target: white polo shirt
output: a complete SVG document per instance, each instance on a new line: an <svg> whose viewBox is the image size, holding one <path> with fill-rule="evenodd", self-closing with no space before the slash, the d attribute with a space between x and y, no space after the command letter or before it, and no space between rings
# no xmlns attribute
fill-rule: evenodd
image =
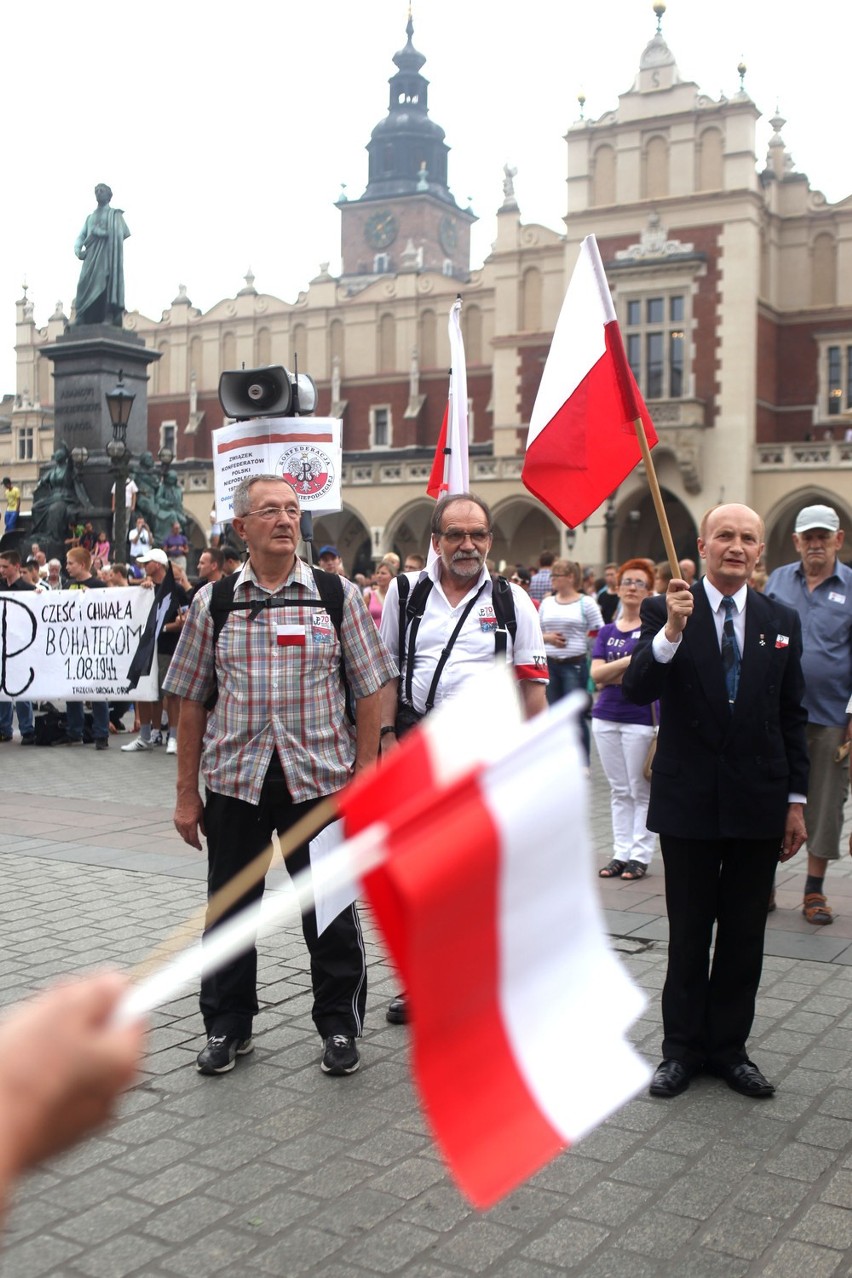
<svg viewBox="0 0 852 1278"><path fill-rule="evenodd" d="M489 663L495 659L495 633L497 622L492 597L492 581L484 566L471 591L455 606L451 605L442 588L440 579L441 561L437 558L427 570L405 574L409 583L409 597L421 578L428 576L433 582L416 635L412 693L414 708L423 714L437 664L462 614L477 591L481 591L454 644L440 678L434 701L434 705L453 698ZM519 587L510 584L514 599L517 627L515 642L508 635L506 657L518 678L547 684L547 662L538 614L528 595ZM380 628L381 637L393 658L397 661L399 649L399 605L398 582L395 578L387 589ZM406 673L405 669L400 674L403 699L406 685Z"/></svg>

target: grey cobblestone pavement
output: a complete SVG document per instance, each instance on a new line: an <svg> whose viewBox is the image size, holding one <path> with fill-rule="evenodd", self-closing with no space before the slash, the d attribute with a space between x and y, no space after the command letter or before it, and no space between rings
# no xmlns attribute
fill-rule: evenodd
<svg viewBox="0 0 852 1278"><path fill-rule="evenodd" d="M804 856L779 873L779 908L771 918L752 1054L780 1089L774 1100L754 1103L703 1077L674 1102L639 1097L489 1213L471 1211L450 1183L426 1131L409 1081L406 1029L385 1024L384 1005L397 986L374 930L365 919L371 982L362 1070L346 1080L321 1075L302 937L297 920L262 945L257 1050L225 1078L201 1078L192 1067L203 1036L195 996L181 998L155 1014L142 1076L110 1130L36 1172L21 1185L6 1222L2 1267L4 1278L110 1278L212 1274L361 1276L582 1275L586 1278L730 1278L758 1274L773 1278L852 1274L852 861L831 867L827 887L838 917L828 929L809 926L801 916ZM121 755L115 738L107 754L84 749L22 750L16 743L0 746L3 785L0 1003L13 1002L52 978L104 962L130 966L204 901L204 858L181 843L171 826L175 760L158 749L147 755ZM612 942L651 1000L633 1040L656 1063L660 1037L658 994L664 975L666 929L659 861L642 883L600 882ZM591 781L594 847L600 865L610 858L608 791L595 763ZM595 1070L594 1046L578 1034L576 1048Z"/></svg>

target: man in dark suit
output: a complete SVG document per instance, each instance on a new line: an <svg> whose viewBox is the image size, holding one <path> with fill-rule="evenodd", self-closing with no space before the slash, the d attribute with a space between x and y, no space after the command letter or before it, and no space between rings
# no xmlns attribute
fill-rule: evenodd
<svg viewBox="0 0 852 1278"><path fill-rule="evenodd" d="M666 594L642 603L642 634L622 684L625 696L642 705L661 699L660 725L647 825L660 834L670 931L668 969L662 997L664 1055L649 1089L653 1096L674 1097L703 1069L722 1078L736 1091L751 1097L770 1097L775 1090L745 1052L761 972L767 901L777 863L793 857L805 840L804 809L808 775L799 618L795 611L750 589L747 583L765 545L762 519L746 505L723 505L703 517L697 545L707 575L690 589L682 578L671 581ZM717 929L711 968L709 958L714 922Z"/></svg>

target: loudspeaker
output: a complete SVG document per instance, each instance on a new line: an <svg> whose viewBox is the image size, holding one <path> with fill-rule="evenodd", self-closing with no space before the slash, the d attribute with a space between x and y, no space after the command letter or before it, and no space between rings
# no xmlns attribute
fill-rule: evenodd
<svg viewBox="0 0 852 1278"><path fill-rule="evenodd" d="M317 393L312 377L300 373L297 378L283 366L269 366L257 369L225 371L221 374L218 395L225 416L237 419L311 413L316 409Z"/></svg>

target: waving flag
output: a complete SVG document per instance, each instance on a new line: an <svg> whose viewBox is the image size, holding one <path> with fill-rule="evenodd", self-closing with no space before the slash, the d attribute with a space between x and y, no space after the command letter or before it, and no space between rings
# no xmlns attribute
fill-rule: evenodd
<svg viewBox="0 0 852 1278"><path fill-rule="evenodd" d="M629 366L595 236L584 239L555 330L532 414L522 475L523 485L571 528L585 521L633 470L642 457L633 422L641 418L650 447L657 442L656 432Z"/></svg>
<svg viewBox="0 0 852 1278"><path fill-rule="evenodd" d="M456 711L474 724L495 694L487 679L479 679L455 702L434 712L377 773L383 791L382 820L363 826L368 810L350 801L349 822L362 830L315 871L293 881L302 911L313 909L316 879L360 878L411 1003L413 1075L437 1143L458 1186L479 1208L491 1205L617 1109L646 1084L651 1072L624 1037L646 1001L609 948L598 901L589 845L586 791L576 732L577 705L570 698L510 732L489 762L473 759L465 767ZM206 946L185 952L128 994L119 1016L127 1021L174 995L203 966L207 972L253 943L256 931L271 931L291 908L291 894L275 892L210 933ZM388 802L387 779L395 766L394 791L401 801ZM572 813L570 833L560 838L566 809ZM595 1069L589 1071L587 1043L595 1043ZM371 782L368 774L357 784L365 801ZM405 748L428 727L430 741ZM499 674L515 693L511 673Z"/></svg>
<svg viewBox="0 0 852 1278"><path fill-rule="evenodd" d="M463 339L460 326L461 299L457 298L451 309L448 324L451 356L450 391L426 493L436 500L445 495L469 491L468 440L468 406L466 364Z"/></svg>

